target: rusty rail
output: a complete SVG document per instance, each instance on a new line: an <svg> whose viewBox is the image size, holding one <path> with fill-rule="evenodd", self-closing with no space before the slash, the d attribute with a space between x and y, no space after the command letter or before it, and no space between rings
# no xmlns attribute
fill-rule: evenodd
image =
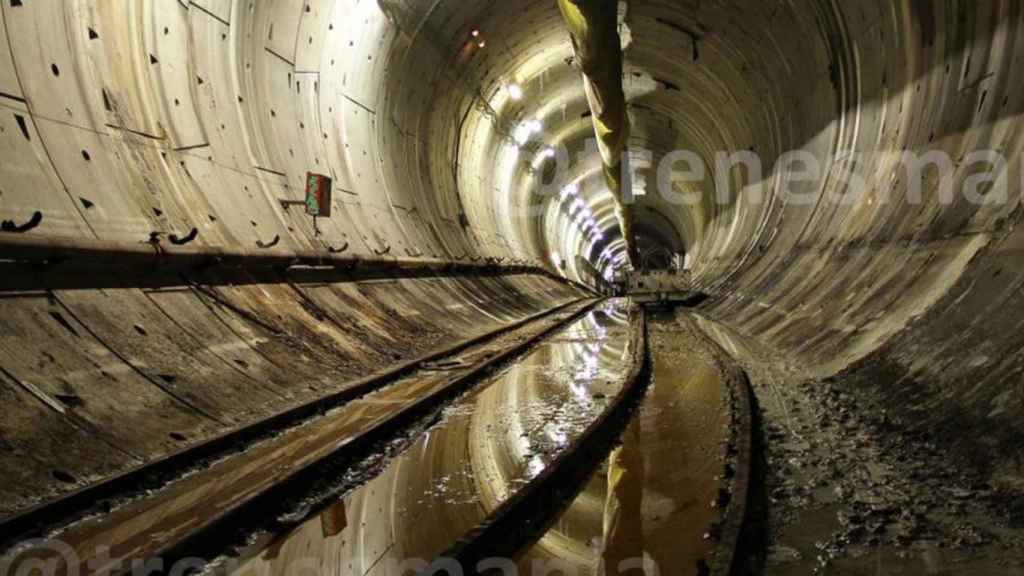
<svg viewBox="0 0 1024 576"><path fill-rule="evenodd" d="M500 352L461 376L442 392L419 400L417 408L404 410L405 418L422 413L425 409L449 398L451 394L469 387L495 367L521 354L535 343L593 308L599 299L580 299L566 302L500 327L489 332L465 339L446 348L428 353L350 382L345 388L303 404L292 407L262 420L244 425L155 461L149 462L66 495L42 503L37 506L0 521L0 555L21 540L32 538L55 527L72 525L98 508L104 500L128 497L147 487L159 492L164 486L157 488L146 484L149 479L159 478L170 480L202 464L251 445L262 439L270 438L353 400L379 390L421 370L429 370L431 365L477 346L484 346L502 336L554 318L556 322L511 347ZM400 413L375 428L377 439L399 428ZM558 318L559 314L568 313L566 318ZM355 449L353 443L347 450Z"/></svg>

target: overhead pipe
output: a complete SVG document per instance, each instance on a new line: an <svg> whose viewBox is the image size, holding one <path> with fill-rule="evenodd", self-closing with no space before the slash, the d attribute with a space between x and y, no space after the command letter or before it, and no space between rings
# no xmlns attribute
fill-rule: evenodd
<svg viewBox="0 0 1024 576"><path fill-rule="evenodd" d="M638 263L631 205L627 202L629 181L623 177L623 158L630 130L622 79L623 69L623 56L618 28L618 0L556 0L571 36L576 59L584 75L584 86L592 116L599 151L601 155L605 181L616 202L616 212L630 261L635 268Z"/></svg>
<svg viewBox="0 0 1024 576"><path fill-rule="evenodd" d="M371 258L341 254L349 248L348 242L340 249L325 251L301 250L295 251L269 247L260 249L207 246L193 244L165 245L156 241L136 242L7 234L0 236L0 263L40 264L55 271L70 273L84 272L88 275L128 273L174 273L215 268L247 270L332 267L356 274L390 272L401 273L434 272L455 273L499 273L506 274L529 273L544 275L573 285L589 292L591 288L556 275L545 268L532 265L510 265L488 262L476 257L472 264L434 258ZM0 291L22 284L0 280Z"/></svg>
<svg viewBox="0 0 1024 576"><path fill-rule="evenodd" d="M128 242L89 239L33 236L0 237L0 261L47 262L53 265L99 269L159 268L173 270L208 267L212 265L228 268L247 268L305 266L333 266L342 268L414 270L418 269L461 270L474 270L493 269L495 266L482 264L470 265L429 258L366 258L340 255L341 250L334 252L303 250L296 251L273 249L269 243L259 250L213 246L185 245L162 245L149 242Z"/></svg>

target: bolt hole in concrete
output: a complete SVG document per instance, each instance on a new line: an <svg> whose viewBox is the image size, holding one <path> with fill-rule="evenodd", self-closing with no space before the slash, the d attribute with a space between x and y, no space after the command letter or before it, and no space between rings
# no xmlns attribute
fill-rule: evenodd
<svg viewBox="0 0 1024 576"><path fill-rule="evenodd" d="M188 440L185 435L178 432L170 432L169 435L170 438L178 442L185 442Z"/></svg>
<svg viewBox="0 0 1024 576"><path fill-rule="evenodd" d="M85 402L78 396L74 395L58 394L54 396L63 404L68 407L73 408L84 406Z"/></svg>
<svg viewBox="0 0 1024 576"><path fill-rule="evenodd" d="M15 113L15 119L17 124L25 139L31 141L31 138L28 129L27 123L24 117Z"/></svg>
<svg viewBox="0 0 1024 576"><path fill-rule="evenodd" d="M73 476L65 471L59 470L53 470L51 474L57 480L63 483L70 484L77 484L77 479Z"/></svg>

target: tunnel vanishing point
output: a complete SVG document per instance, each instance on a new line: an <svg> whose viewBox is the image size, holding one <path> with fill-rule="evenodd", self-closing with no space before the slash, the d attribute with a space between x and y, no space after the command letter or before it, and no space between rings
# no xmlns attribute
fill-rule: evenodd
<svg viewBox="0 0 1024 576"><path fill-rule="evenodd" d="M0 14L0 574L428 574L1024 574L1024 170L1024 3L1007 0L2 0Z"/></svg>

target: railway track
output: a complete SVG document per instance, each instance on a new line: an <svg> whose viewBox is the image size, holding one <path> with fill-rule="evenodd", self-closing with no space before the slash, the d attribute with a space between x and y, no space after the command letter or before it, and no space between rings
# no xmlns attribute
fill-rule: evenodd
<svg viewBox="0 0 1024 576"><path fill-rule="evenodd" d="M233 576L289 573L298 566L317 567L320 573L344 575L433 570L453 563L466 573L487 573L497 566L530 568L529 562L569 561L586 575L611 562L654 562L661 570L691 567L698 573L733 574L735 546L744 523L749 465L749 404L742 399L742 374L683 317L657 317L650 329L644 308L625 301L577 301L459 347L449 355L435 354L367 391L221 459L95 516L64 524L43 539L13 546L4 558L7 567L53 561L57 574L125 573L142 564L153 573L173 573L183 565ZM679 337L689 342L680 358Z"/></svg>

